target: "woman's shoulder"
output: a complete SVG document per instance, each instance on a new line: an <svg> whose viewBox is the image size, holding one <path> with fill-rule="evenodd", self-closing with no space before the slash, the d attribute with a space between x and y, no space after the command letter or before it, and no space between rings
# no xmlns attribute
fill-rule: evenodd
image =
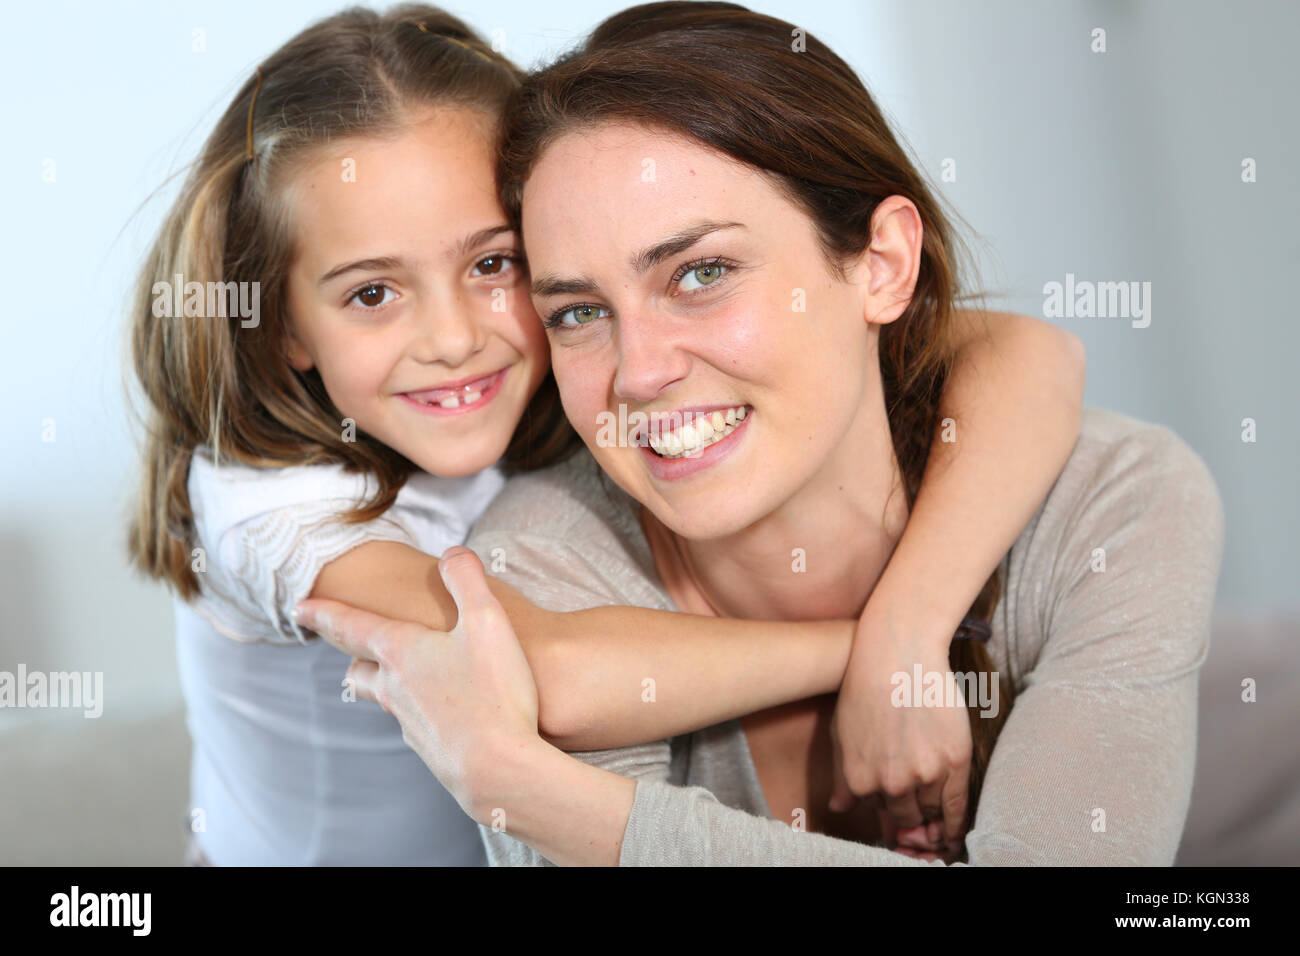
<svg viewBox="0 0 1300 956"><path fill-rule="evenodd" d="M1177 502L1197 510L1205 520L1221 525L1222 507L1215 481L1202 458L1172 428L1103 409L1085 408L1083 414L1079 440L1047 500L1070 501L1106 499L1121 499L1143 504Z"/></svg>
<svg viewBox="0 0 1300 956"><path fill-rule="evenodd" d="M654 573L653 559L639 521L639 505L603 472L585 447L560 464L514 476L476 524L466 543L482 557L492 572L520 589L542 605L560 611L611 603L656 607L671 606ZM499 567L493 556L507 558Z"/></svg>
<svg viewBox="0 0 1300 956"><path fill-rule="evenodd" d="M1223 545L1224 523L1222 502L1213 478L1201 457L1170 428L1100 409L1085 409L1079 440L1055 485L1013 546L1006 560L1007 578L1001 612L1007 633L1015 636L1022 670L1035 658L1049 634L1059 653L1129 631L1165 634L1172 645L1164 648L1165 664L1198 660L1203 654Z"/></svg>
<svg viewBox="0 0 1300 956"><path fill-rule="evenodd" d="M550 467L513 475L475 526L475 534L499 530L562 539L588 537L601 530L619 537L642 537L637 516L638 503L624 492L606 475L586 448L581 448L567 459Z"/></svg>
<svg viewBox="0 0 1300 956"><path fill-rule="evenodd" d="M1202 458L1172 429L1108 410L1085 408L1079 438L1058 479L1014 547L1012 553L1047 555L1054 561L1069 547L1106 550L1107 542L1130 541L1136 533L1158 540L1193 545L1208 554L1222 547L1223 509L1216 483Z"/></svg>

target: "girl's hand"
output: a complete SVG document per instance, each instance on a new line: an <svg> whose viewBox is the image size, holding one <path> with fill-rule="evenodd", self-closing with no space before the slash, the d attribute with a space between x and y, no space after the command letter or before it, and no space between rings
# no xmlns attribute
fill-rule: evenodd
<svg viewBox="0 0 1300 956"><path fill-rule="evenodd" d="M537 690L529 666L504 609L489 589L482 564L472 550L456 546L443 554L438 569L460 615L451 632L436 631L421 625L391 620L333 601L312 599L299 603L295 611L298 622L355 658L346 675L355 682L356 696L376 702L400 722L405 740L472 818L483 824L484 806L492 803L500 767L539 743Z"/></svg>
<svg viewBox="0 0 1300 956"><path fill-rule="evenodd" d="M855 640L831 725L835 784L829 808L834 812L848 811L855 799L879 792L884 800L883 830L903 847L920 853L931 852L946 860L957 856L964 832L972 748L968 717L961 691L950 671L946 645L898 635L887 628L867 633L865 617ZM942 674L944 702L951 699L956 706L912 706L913 694L924 695L929 674ZM922 675L922 687L913 689L918 664Z"/></svg>

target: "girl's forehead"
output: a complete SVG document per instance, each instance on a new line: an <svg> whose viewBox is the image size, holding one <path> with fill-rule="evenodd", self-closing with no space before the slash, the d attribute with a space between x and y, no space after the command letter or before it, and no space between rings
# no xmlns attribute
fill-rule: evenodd
<svg viewBox="0 0 1300 956"><path fill-rule="evenodd" d="M470 127L434 122L406 128L394 137L339 141L322 150L293 177L286 196L295 245L304 260L318 263L354 256L401 254L425 259L452 248L467 234L505 221L495 187L491 140L459 135Z"/></svg>

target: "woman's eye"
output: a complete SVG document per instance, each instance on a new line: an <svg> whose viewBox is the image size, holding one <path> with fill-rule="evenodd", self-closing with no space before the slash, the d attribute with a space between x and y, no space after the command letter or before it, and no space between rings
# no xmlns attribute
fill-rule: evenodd
<svg viewBox="0 0 1300 956"><path fill-rule="evenodd" d="M368 309L377 308L392 300L388 297L394 294L392 289L381 283L372 283L358 289L349 297L349 302L354 301Z"/></svg>
<svg viewBox="0 0 1300 956"><path fill-rule="evenodd" d="M698 266L685 273L679 281L679 288L688 292L713 283L722 276L727 267L720 263L709 263Z"/></svg>
<svg viewBox="0 0 1300 956"><path fill-rule="evenodd" d="M514 261L511 257L503 255L494 255L485 258L476 263L473 274L489 276L498 275L505 271L508 264Z"/></svg>
<svg viewBox="0 0 1300 956"><path fill-rule="evenodd" d="M610 314L608 309L592 305L580 305L554 314L547 324L552 327L557 326L565 326L570 327L588 324L596 319Z"/></svg>

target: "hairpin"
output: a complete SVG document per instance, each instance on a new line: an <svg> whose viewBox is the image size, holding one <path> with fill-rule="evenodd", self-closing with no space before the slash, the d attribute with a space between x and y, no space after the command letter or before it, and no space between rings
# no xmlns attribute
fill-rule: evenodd
<svg viewBox="0 0 1300 956"><path fill-rule="evenodd" d="M423 32L427 35L434 36L451 42L472 53L476 56L488 63L493 64L493 60L481 51L459 39L443 34L431 34L427 29L423 22L416 22L415 25Z"/></svg>
<svg viewBox="0 0 1300 956"><path fill-rule="evenodd" d="M257 81L254 90L250 99L250 104L247 121L247 159L251 161L254 157L253 144L253 118L256 99L262 82L262 74L259 66L256 71Z"/></svg>

